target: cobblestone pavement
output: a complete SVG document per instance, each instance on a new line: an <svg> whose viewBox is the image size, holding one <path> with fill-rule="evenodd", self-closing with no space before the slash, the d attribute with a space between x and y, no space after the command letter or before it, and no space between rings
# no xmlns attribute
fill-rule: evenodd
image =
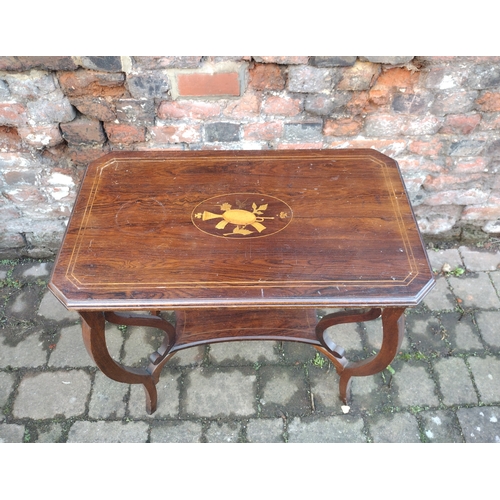
<svg viewBox="0 0 500 500"><path fill-rule="evenodd" d="M41 261L0 261L0 443L39 442L157 442L350 443L365 442L388 443L440 442L493 443L500 441L500 251L469 246L443 250L429 250L429 257L438 280L435 288L417 308L407 311L405 340L394 362L382 374L353 379L350 411L344 415L338 395L338 377L332 365L309 345L290 342L234 342L187 349L176 354L165 366L158 385L159 405L154 416L147 416L143 388L114 382L102 375L88 356L82 341L78 315L63 308L46 288L52 263ZM148 328L108 326L107 337L110 351L115 358L128 365L139 365L161 340L159 332ZM332 333L337 343L343 346L352 360L368 356L381 345L380 319L362 324L338 325Z"/></svg>

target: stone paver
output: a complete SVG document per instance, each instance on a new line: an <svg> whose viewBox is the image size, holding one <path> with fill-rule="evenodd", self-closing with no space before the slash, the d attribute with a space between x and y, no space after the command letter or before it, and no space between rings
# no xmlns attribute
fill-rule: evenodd
<svg viewBox="0 0 500 500"><path fill-rule="evenodd" d="M478 389L480 396L481 402L486 403L500 403L500 359L492 356L486 356L485 358L475 357L468 358L468 362Z"/></svg>
<svg viewBox="0 0 500 500"><path fill-rule="evenodd" d="M288 426L288 442L293 443L350 443L354 442L358 443L362 443L366 442L366 437L363 432L364 424L362 418L346 415L342 416L336 416L311 420L303 419L299 417L292 419Z"/></svg>
<svg viewBox="0 0 500 500"><path fill-rule="evenodd" d="M455 294L461 301L461 307L487 309L500 307L500 301L493 286L489 277L488 273L477 273L467 277L450 277L449 280Z"/></svg>
<svg viewBox="0 0 500 500"><path fill-rule="evenodd" d="M69 432L67 442L72 443L142 443L147 442L148 436L148 425L143 422L132 422L124 423L119 421L115 422L97 421L98 422L79 421L74 423Z"/></svg>
<svg viewBox="0 0 500 500"><path fill-rule="evenodd" d="M62 415L66 418L78 415L84 412L91 385L90 376L82 371L75 370L71 371L64 371L41 373L24 377L19 386L19 393L15 401L13 409L14 416L21 418L26 417L36 419L53 418Z"/></svg>
<svg viewBox="0 0 500 500"><path fill-rule="evenodd" d="M498 407L476 407L472 408L462 408L457 411L457 416L464 433L465 441L469 443L500 443L500 411Z"/></svg>
<svg viewBox="0 0 500 500"><path fill-rule="evenodd" d="M434 365L434 369L436 373L441 391L443 395L443 401L446 405L465 404L478 404L478 399L471 380L464 360L459 358L446 358L438 360Z"/></svg>
<svg viewBox="0 0 500 500"><path fill-rule="evenodd" d="M340 400L338 390L339 375L333 364L310 345L287 341L213 343L181 350L165 365L158 384L158 409L153 415L147 415L143 386L118 383L101 374L83 345L79 315L67 311L45 288L53 262L22 261L0 265L0 338L0 443L118 442L187 443L281 443L364 442L387 443L500 443L500 270L496 267L500 252L464 247L428 253L432 267L436 269L437 285L420 306L406 311L406 333L400 351L387 369L374 376L353 378L348 409ZM106 324L106 340L113 359L123 364L145 366L148 356L161 343L164 333L157 329ZM333 341L345 348L349 360L362 360L380 349L382 334L380 318L370 322L335 326L330 330ZM459 277L452 273L458 266L468 270ZM321 314L335 311L326 308Z"/></svg>

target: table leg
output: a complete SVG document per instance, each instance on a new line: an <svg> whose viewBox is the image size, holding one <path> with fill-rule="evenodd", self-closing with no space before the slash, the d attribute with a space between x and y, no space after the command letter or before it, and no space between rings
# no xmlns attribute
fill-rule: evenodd
<svg viewBox="0 0 500 500"><path fill-rule="evenodd" d="M111 313L88 311L79 311L82 320L82 330L84 343L90 356L105 375L116 381L131 384L142 384L146 393L146 403L148 415L156 411L157 403L157 393L156 386L161 368L168 358L168 352L172 345L175 337L175 328L167 322L156 316L144 317L137 317L133 315L122 315ZM116 362L109 353L105 338L105 320L115 323L150 326L163 329L166 333L165 339L161 347L151 357L151 363L147 369L127 367Z"/></svg>
<svg viewBox="0 0 500 500"><path fill-rule="evenodd" d="M386 308L382 311L378 308L372 309L366 313L346 312L335 313L322 318L315 329L322 346L315 347L321 352L333 363L340 377L339 388L341 399L347 406L350 394L350 384L353 376L364 376L373 375L382 371L391 363L399 350L404 336L404 307L402 308ZM325 337L324 332L328 327L341 323L366 321L375 319L381 315L382 319L383 336L381 348L377 354L361 361L351 362L344 357L344 350Z"/></svg>

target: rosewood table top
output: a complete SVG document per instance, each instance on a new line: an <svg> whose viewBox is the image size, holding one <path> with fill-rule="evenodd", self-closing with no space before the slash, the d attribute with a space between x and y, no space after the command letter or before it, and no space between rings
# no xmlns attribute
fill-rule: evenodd
<svg viewBox="0 0 500 500"><path fill-rule="evenodd" d="M285 307L416 306L433 284L433 277L397 164L393 159L373 150L292 150L288 151L216 151L114 152L90 164L85 175L49 287L67 308L81 311L104 310L154 310L226 307L252 308L259 307Z"/></svg>

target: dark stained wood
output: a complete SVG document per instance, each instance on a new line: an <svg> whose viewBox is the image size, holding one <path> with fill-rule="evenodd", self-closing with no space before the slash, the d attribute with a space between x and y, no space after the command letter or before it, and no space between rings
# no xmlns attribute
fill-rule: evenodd
<svg viewBox="0 0 500 500"><path fill-rule="evenodd" d="M89 165L49 287L68 308L80 310L125 309L163 310L172 308L301 306L305 307L415 305L432 286L433 279L396 162L373 150L302 151L114 152Z"/></svg>
<svg viewBox="0 0 500 500"><path fill-rule="evenodd" d="M148 412L155 412L157 402L156 385L165 362L180 349L202 344L234 340L288 340L308 343L330 358L340 376L339 386L341 399L347 404L351 377L372 375L386 368L398 351L403 335L403 314L405 307L417 305L435 283L396 161L373 150L290 151L114 152L89 165L48 286L67 308L77 310L83 318L84 343L99 368L113 380L145 386ZM163 329L166 338L145 369L127 368L112 359L106 347L104 321ZM349 362L342 347L325 335L326 329L341 323L373 320L382 314L383 344L378 354L363 361ZM365 310L345 310L317 319L316 307L369 308ZM176 326L161 318L160 310L176 310Z"/></svg>

